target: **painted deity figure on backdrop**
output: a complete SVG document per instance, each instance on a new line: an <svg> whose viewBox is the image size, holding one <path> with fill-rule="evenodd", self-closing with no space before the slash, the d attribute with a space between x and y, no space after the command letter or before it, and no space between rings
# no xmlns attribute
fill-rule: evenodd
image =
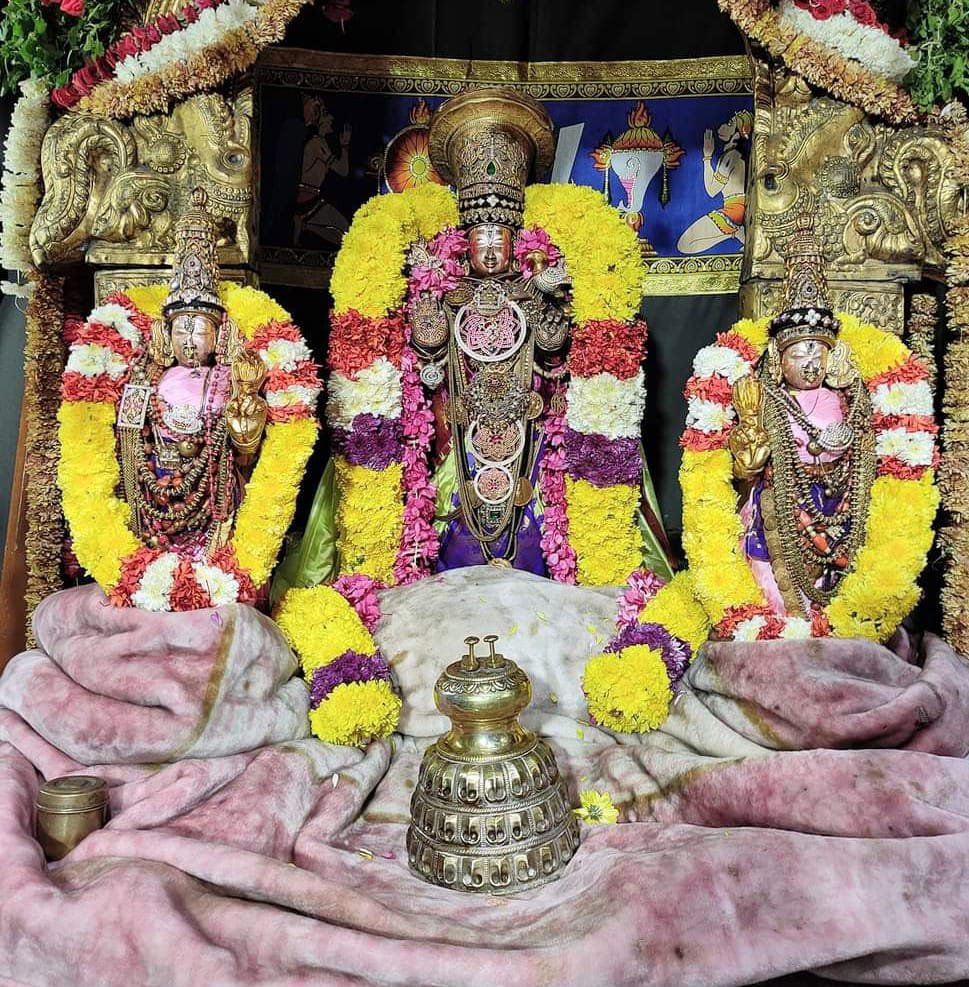
<svg viewBox="0 0 969 987"><path fill-rule="evenodd" d="M827 302L822 260L809 231L803 224L787 257L787 296L785 309L770 322L768 347L756 374L734 384L734 404L739 420L729 439L740 496L744 554L769 606L777 613L811 617L832 599L864 539L870 494L876 471L875 444L870 396L845 344L839 341L839 323Z"/></svg>
<svg viewBox="0 0 969 987"><path fill-rule="evenodd" d="M735 239L742 245L744 241L744 223L746 208L746 156L743 152L743 144L749 143L753 127L753 116L750 110L740 110L717 129L717 136L723 143L723 148L714 167L715 138L712 130L705 130L703 149L703 181L707 195L713 198L722 197L722 205L696 220L681 234L677 246L678 251L688 254L702 253L730 239Z"/></svg>
<svg viewBox="0 0 969 987"><path fill-rule="evenodd" d="M231 534L235 511L262 440L268 413L267 402L259 393L267 372L259 356L242 348L235 325L228 317L219 297L215 226L205 209L205 192L199 189L193 195L193 208L176 225L176 261L162 319L153 324L150 344L134 367L120 401L117 424L124 494L131 511L131 528L149 547L174 551L191 558L209 557L223 547Z"/></svg>
<svg viewBox="0 0 969 987"><path fill-rule="evenodd" d="M302 97L305 131L298 187L296 192L293 243L303 246L307 238L317 238L327 244L339 244L349 225L345 216L325 198L323 190L330 172L345 178L349 175L349 147L352 133L350 124L344 124L339 135L340 155L334 154L329 143L329 135L333 133L334 117L318 94L304 93Z"/></svg>

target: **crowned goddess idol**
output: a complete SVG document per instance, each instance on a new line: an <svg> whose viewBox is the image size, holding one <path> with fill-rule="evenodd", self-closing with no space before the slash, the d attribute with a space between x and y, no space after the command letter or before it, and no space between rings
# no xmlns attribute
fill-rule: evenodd
<svg viewBox="0 0 969 987"><path fill-rule="evenodd" d="M118 420L119 443L125 496L131 510L131 529L151 547L173 548L197 556L214 553L226 543L244 484L264 435L268 405L259 392L267 373L258 356L243 349L235 323L229 319L219 295L214 225L205 210L205 191L196 190L191 211L177 224L178 253L161 319L154 322L151 339L143 357L134 367L122 397Z"/></svg>
<svg viewBox="0 0 969 987"><path fill-rule="evenodd" d="M589 188L526 184L546 171L554 154L553 126L541 103L511 90L477 90L453 98L437 111L430 128L430 154L435 168L457 192L430 185L372 200L359 211L334 271L328 415L335 455L323 479L303 541L282 568L289 586L310 586L355 571L390 583L434 571L482 564L511 567L567 581L621 583L638 567L669 573L666 544L641 448L645 327L637 320L642 272L638 243L619 215ZM407 505L399 544L378 547L352 502L365 483L376 496L391 479L397 461L404 464L398 499ZM397 273L405 289L385 307L381 286ZM597 521L594 506L622 532L618 541ZM362 356L360 340L384 339L383 348ZM399 257L384 246L398 239L407 243Z"/></svg>
<svg viewBox="0 0 969 987"><path fill-rule="evenodd" d="M316 369L306 344L284 310L261 291L219 281L215 225L207 211L204 190L196 189L191 209L175 224L175 261L169 284L135 286L108 296L76 331L63 379L60 418L61 459L59 479L76 558L116 605L157 611L190 610L234 602L254 603L271 572L293 512L299 482L316 438L315 404L319 390Z"/></svg>
<svg viewBox="0 0 969 987"><path fill-rule="evenodd" d="M742 488L743 551L769 606L777 613L807 616L830 601L854 561L864 535L876 465L870 396L845 344L839 340L840 325L827 300L822 261L809 230L803 226L788 254L787 295L785 309L770 321L768 346L756 375L739 380L734 387L734 403L740 423L729 436L735 475Z"/></svg>

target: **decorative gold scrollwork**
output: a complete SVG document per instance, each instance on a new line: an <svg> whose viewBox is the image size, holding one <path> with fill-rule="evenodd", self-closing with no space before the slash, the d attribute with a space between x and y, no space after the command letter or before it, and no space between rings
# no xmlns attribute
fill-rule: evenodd
<svg viewBox="0 0 969 987"><path fill-rule="evenodd" d="M164 265L173 248L172 221L188 208L187 191L200 186L207 192L210 210L220 223L220 252L223 263L241 263L249 260L249 216L252 200L251 89L235 95L205 94L178 104L170 114L135 118L128 126L79 113L64 116L49 129L41 151L45 194L31 229L31 250L37 265L57 265L85 260L97 264Z"/></svg>

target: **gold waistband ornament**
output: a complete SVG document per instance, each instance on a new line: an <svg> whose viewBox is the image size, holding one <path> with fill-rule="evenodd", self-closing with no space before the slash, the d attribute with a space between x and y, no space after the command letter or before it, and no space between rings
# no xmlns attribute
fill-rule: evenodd
<svg viewBox="0 0 969 987"><path fill-rule="evenodd" d="M550 747L519 724L518 717L531 700L531 683L519 666L495 650L496 635L483 638L491 653L482 659L475 655L476 636L467 638L468 652L462 659L449 665L435 685L435 705L452 720L451 730L426 751L411 804L411 822L406 836L410 869L427 882L457 890L503 895L539 886L558 878L579 845L579 829Z"/></svg>

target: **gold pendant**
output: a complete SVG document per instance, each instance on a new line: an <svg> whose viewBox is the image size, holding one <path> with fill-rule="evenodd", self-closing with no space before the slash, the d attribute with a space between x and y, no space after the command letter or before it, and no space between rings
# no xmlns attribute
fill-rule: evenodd
<svg viewBox="0 0 969 987"><path fill-rule="evenodd" d="M533 485L527 477L520 477L517 483L514 502L516 507L524 507L531 501L533 494Z"/></svg>

